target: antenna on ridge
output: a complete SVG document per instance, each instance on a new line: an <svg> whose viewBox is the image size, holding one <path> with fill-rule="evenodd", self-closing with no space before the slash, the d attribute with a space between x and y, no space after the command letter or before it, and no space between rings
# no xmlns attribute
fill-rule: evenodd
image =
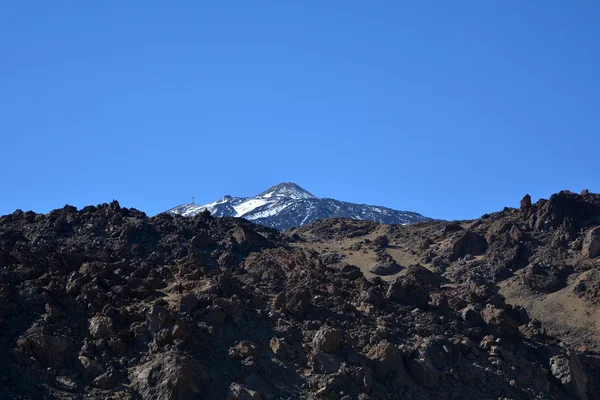
<svg viewBox="0 0 600 400"><path fill-rule="evenodd" d="M192 196L191 199L192 199L192 203L190 204L195 204L195 196Z"/></svg>

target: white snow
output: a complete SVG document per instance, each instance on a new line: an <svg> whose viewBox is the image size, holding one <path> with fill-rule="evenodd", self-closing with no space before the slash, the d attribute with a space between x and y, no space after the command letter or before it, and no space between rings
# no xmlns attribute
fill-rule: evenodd
<svg viewBox="0 0 600 400"><path fill-rule="evenodd" d="M300 225L304 224L313 217L322 216L327 214L344 216L360 220L373 220L380 221L388 217L393 217L398 223L405 225L418 218L411 213L392 210L382 206L370 206L336 201L332 199L323 199L328 210L315 207L318 203L318 199L294 184L284 183L271 188L263 194L251 198L227 196L216 201L205 205L191 204L186 204L176 207L168 212L182 215L188 217L196 215L204 210L209 210L213 216L228 216L239 217L254 220L285 217L295 219L299 217L302 221ZM315 201L306 201L306 199L315 199Z"/></svg>
<svg viewBox="0 0 600 400"><path fill-rule="evenodd" d="M272 192L269 192L259 197L266 198L271 198L273 195L275 191L270 191Z"/></svg>
<svg viewBox="0 0 600 400"><path fill-rule="evenodd" d="M310 215L308 212L307 214L303 220L302 221L300 225L302 225L306 222Z"/></svg>
<svg viewBox="0 0 600 400"><path fill-rule="evenodd" d="M268 203L268 201L264 199L251 199L233 207L236 212L236 217L240 217L263 205Z"/></svg>
<svg viewBox="0 0 600 400"><path fill-rule="evenodd" d="M205 206L193 205L188 205L182 212L181 210L181 215L182 215L186 217L193 216L203 211L207 208Z"/></svg>
<svg viewBox="0 0 600 400"><path fill-rule="evenodd" d="M284 204L279 204L266 210L251 214L251 215L247 216L247 219L253 220L267 217L272 216L280 212L284 209L288 207L291 203L282 203Z"/></svg>

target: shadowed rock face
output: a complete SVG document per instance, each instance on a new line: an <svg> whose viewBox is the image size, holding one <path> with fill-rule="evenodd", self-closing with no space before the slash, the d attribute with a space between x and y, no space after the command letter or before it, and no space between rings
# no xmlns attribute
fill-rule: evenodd
<svg viewBox="0 0 600 400"><path fill-rule="evenodd" d="M78 210L68 206L45 215L17 212L0 218L0 398L231 399L327 398L331 399L530 398L600 398L600 358L592 351L582 352L577 341L565 336L560 346L524 308L510 303L499 293L497 284L507 275L519 280L517 265L529 274L522 284L551 291L569 284L571 274L582 273L568 263L570 257L580 257L588 275L598 259L582 255L590 228L590 212L570 212L564 218L577 230L539 229L536 222L551 210L539 202L520 210L509 210L466 224L429 223L403 227L348 220L325 220L285 234L236 218L213 218L204 213L192 218L162 214L152 218L114 203ZM422 261L384 272L393 274L368 281L357 267L342 263L345 253L333 258L326 249L348 238L390 262L398 251L408 252ZM590 281L577 287L582 299L598 287ZM360 239L366 235L378 236L386 229L387 244ZM587 193L584 202L594 204L598 197ZM580 200L567 193L567 203Z"/></svg>

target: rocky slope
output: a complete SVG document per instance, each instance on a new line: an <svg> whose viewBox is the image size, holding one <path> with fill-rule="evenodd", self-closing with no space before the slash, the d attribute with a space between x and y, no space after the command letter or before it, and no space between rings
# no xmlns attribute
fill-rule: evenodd
<svg viewBox="0 0 600 400"><path fill-rule="evenodd" d="M417 213L405 211L398 211L383 207L355 204L327 198L318 198L294 183L281 183L251 198L226 196L221 199L206 205L184 204L166 211L171 214L178 214L186 216L193 216L205 210L217 217L241 217L259 224L282 230L303 225L315 220L337 217L371 221L390 224L406 224L430 220Z"/></svg>
<svg viewBox="0 0 600 400"><path fill-rule="evenodd" d="M78 210L68 206L45 215L19 211L0 218L0 398L115 399L370 399L600 399L600 363L596 337L562 329L559 321L539 321L531 304L517 305L518 296L545 296L564 290L594 308L598 292L600 195L563 193L533 205L525 198L520 209L507 209L475 221L432 222L403 226L339 219L320 221L283 233L236 218L213 218L206 212L191 218L165 214L149 218L137 210L121 208L116 202Z"/></svg>

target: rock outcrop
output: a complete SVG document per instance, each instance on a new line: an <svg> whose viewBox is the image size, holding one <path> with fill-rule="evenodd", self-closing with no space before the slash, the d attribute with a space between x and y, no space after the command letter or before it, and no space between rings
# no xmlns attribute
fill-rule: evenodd
<svg viewBox="0 0 600 400"><path fill-rule="evenodd" d="M595 239L598 195L562 193L550 200L486 216L477 221L448 223L432 222L410 226L387 226L361 221L325 220L283 233L239 219L213 218L205 212L192 218L162 214L151 218L136 210L123 208L116 202L78 210L69 206L45 215L19 211L0 218L0 398L231 399L407 399L505 398L600 399L600 360L593 339L552 328L535 318L536 308L516 304L502 294L506 287L528 289L537 297L563 291L592 308L600 290ZM366 278L373 263L386 261L408 266ZM352 263L367 260L358 267L343 259L352 256Z"/></svg>

